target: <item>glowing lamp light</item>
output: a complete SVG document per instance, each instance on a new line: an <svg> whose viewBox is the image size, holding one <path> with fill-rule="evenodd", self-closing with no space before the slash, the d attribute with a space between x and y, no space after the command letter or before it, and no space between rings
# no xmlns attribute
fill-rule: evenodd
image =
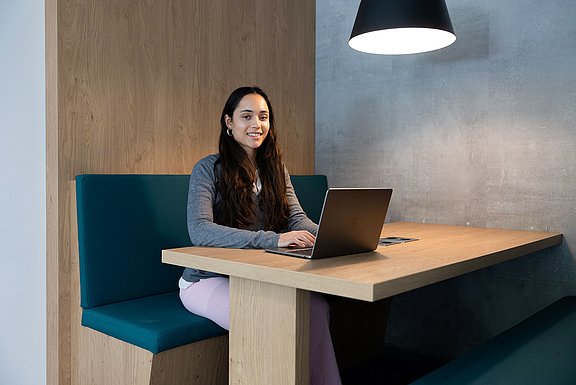
<svg viewBox="0 0 576 385"><path fill-rule="evenodd" d="M428 52L446 47L455 42L456 38L446 5L444 0L362 0L359 7L349 42L350 47L359 51L374 54L396 55Z"/></svg>

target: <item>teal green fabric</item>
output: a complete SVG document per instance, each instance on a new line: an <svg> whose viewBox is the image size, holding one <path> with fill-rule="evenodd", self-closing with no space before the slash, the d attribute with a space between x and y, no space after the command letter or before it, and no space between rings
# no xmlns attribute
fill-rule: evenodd
<svg viewBox="0 0 576 385"><path fill-rule="evenodd" d="M112 175L89 174L76 176L76 185L79 253L80 259L81 303L83 309L176 290L182 268L161 263L161 249L190 245L186 222L186 210L189 175ZM310 218L317 223L319 219L327 186L326 176L321 175L291 176L296 193L303 208Z"/></svg>
<svg viewBox="0 0 576 385"><path fill-rule="evenodd" d="M83 325L155 353L168 349L228 333L208 319L191 314L182 305L178 296L178 281L183 268L162 264L160 250L190 245L186 222L186 209L189 175L91 175L79 175L76 179L77 212L82 318Z"/></svg>
<svg viewBox="0 0 576 385"><path fill-rule="evenodd" d="M326 175L292 175L291 179L295 192L303 209L309 218L317 224L319 221L328 185Z"/></svg>
<svg viewBox="0 0 576 385"><path fill-rule="evenodd" d="M177 283L183 268L162 264L160 250L190 245L186 222L186 206L189 175L79 175L76 180L78 233L81 293L81 306L86 309L131 299L170 292L178 289Z"/></svg>
<svg viewBox="0 0 576 385"><path fill-rule="evenodd" d="M191 314L182 306L177 291L166 294L158 295L101 306L89 309L84 309L82 313L82 325L86 326L154 353L159 352L187 344L226 334L226 331L208 319Z"/></svg>
<svg viewBox="0 0 576 385"><path fill-rule="evenodd" d="M495 337L479 347L413 383L412 385L520 385L576 385L576 297L565 297L505 332Z"/></svg>
<svg viewBox="0 0 576 385"><path fill-rule="evenodd" d="M87 174L76 176L76 188L82 319L83 325L155 353L193 342L225 334L224 330L208 319L191 314L182 305L178 297L178 282L183 268L162 264L160 250L190 245L186 221L186 211L189 175L117 175ZM304 209L313 218L319 217L327 187L326 178L322 176L293 176L295 191Z"/></svg>

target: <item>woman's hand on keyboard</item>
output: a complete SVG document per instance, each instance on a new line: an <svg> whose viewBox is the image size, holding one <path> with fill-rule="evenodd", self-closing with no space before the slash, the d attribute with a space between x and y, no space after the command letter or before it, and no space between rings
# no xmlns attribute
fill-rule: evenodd
<svg viewBox="0 0 576 385"><path fill-rule="evenodd" d="M315 236L309 232L305 230L297 230L285 233L281 233L278 243L278 247L313 247L315 240Z"/></svg>

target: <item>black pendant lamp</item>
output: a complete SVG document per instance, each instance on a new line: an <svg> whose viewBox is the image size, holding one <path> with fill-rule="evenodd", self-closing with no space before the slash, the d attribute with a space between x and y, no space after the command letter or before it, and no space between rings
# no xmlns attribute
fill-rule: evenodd
<svg viewBox="0 0 576 385"><path fill-rule="evenodd" d="M454 42L456 38L446 5L444 0L361 0L349 42L350 47L358 51L375 54L386 54L393 55L419 53L431 51L446 47Z"/></svg>

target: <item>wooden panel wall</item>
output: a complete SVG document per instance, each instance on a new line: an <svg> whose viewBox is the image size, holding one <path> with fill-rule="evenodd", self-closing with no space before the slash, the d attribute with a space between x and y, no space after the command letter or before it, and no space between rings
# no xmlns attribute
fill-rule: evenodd
<svg viewBox="0 0 576 385"><path fill-rule="evenodd" d="M219 131L219 118L226 96L239 85L258 85L267 91L275 109L279 136L289 170L294 174L314 173L314 120L315 2L286 0L220 0L202 1L180 0L46 0L47 132L47 285L48 385L70 385L71 359L70 317L79 305L71 295L69 212L69 180L79 173L189 173L197 159L216 151Z"/></svg>

